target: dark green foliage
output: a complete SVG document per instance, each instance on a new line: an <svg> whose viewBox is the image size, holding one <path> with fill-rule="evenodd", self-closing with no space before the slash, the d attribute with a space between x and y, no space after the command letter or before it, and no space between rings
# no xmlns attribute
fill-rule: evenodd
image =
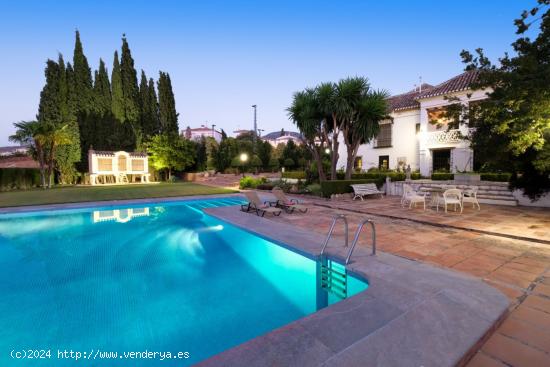
<svg viewBox="0 0 550 367"><path fill-rule="evenodd" d="M91 109L93 104L92 91L92 74L86 56L84 55L82 43L81 42L78 29L75 33L75 45L73 57L74 80L75 86L74 90L76 102L77 110L78 113L87 112Z"/></svg>
<svg viewBox="0 0 550 367"><path fill-rule="evenodd" d="M258 156L261 161L261 166L265 169L269 169L270 167L270 161L272 149L272 147L270 143L266 141L258 140L257 143L256 151Z"/></svg>
<svg viewBox="0 0 550 367"><path fill-rule="evenodd" d="M304 171L287 171L283 173L282 174L282 178L300 179L305 180L306 178L306 172Z"/></svg>
<svg viewBox="0 0 550 367"><path fill-rule="evenodd" d="M40 187L41 181L40 170L32 168L2 168L0 171L0 191L7 191L19 189L27 189L36 187Z"/></svg>
<svg viewBox="0 0 550 367"><path fill-rule="evenodd" d="M239 148L237 141L233 138L226 138L222 139L218 147L213 149L213 163L214 167L217 172L225 172L231 165L232 159L238 154Z"/></svg>
<svg viewBox="0 0 550 367"><path fill-rule="evenodd" d="M270 183L264 183L262 184L258 184L256 187L257 190L262 190L271 191L274 187L274 185Z"/></svg>
<svg viewBox="0 0 550 367"><path fill-rule="evenodd" d="M295 159L289 158L285 158L283 162L283 166L288 169L290 169L295 168L296 164L294 160Z"/></svg>
<svg viewBox="0 0 550 367"><path fill-rule="evenodd" d="M143 136L146 140L155 135L160 133L160 123L159 118L158 103L153 79L151 78L148 82L144 71L142 70L139 93L141 119L140 125Z"/></svg>
<svg viewBox="0 0 550 367"><path fill-rule="evenodd" d="M480 179L483 181L508 182L509 182L513 174L509 173L482 173L480 175Z"/></svg>
<svg viewBox="0 0 550 367"><path fill-rule="evenodd" d="M382 187L384 180L380 179L362 179L360 180L339 180L321 181L320 183L323 196L328 198L333 194L340 194L353 192L353 188L349 185L356 184L375 183L378 188Z"/></svg>
<svg viewBox="0 0 550 367"><path fill-rule="evenodd" d="M450 173L432 173L431 178L433 180L453 180L454 178L454 174Z"/></svg>
<svg viewBox="0 0 550 367"><path fill-rule="evenodd" d="M267 181L265 177L255 178L248 176L241 178L239 182L239 189L255 188L259 185L265 184Z"/></svg>
<svg viewBox="0 0 550 367"><path fill-rule="evenodd" d="M111 88L108 74L106 69L105 64L101 58L99 64L99 69L95 72L95 76L93 92L94 97L93 102L94 100L93 110L101 115L105 115L111 111Z"/></svg>
<svg viewBox="0 0 550 367"><path fill-rule="evenodd" d="M111 77L111 90L112 94L111 109L114 117L121 123L125 122L124 103L124 98L122 82L121 70L119 61L118 52L115 50L113 62L113 67Z"/></svg>
<svg viewBox="0 0 550 367"><path fill-rule="evenodd" d="M122 42L122 46L120 66L122 87L123 97L123 101L125 121L129 121L135 128L139 121L139 92L137 78L137 73L134 66L134 61L131 55L131 52L127 41L125 35L123 35Z"/></svg>
<svg viewBox="0 0 550 367"><path fill-rule="evenodd" d="M179 134L178 119L178 114L176 111L175 100L169 74L164 72L159 72L158 89L159 109L160 125L162 133L175 135Z"/></svg>
<svg viewBox="0 0 550 367"><path fill-rule="evenodd" d="M179 171L183 171L192 166L195 162L195 150L192 142L177 135L165 134L155 135L147 144L147 150L150 154L150 158L151 166L158 170L165 170L167 173L167 178L170 180L173 170Z"/></svg>
<svg viewBox="0 0 550 367"><path fill-rule="evenodd" d="M206 140L203 136L199 141L195 142L194 141L190 142L195 146L195 162L191 170L198 172L205 171L207 164L207 153Z"/></svg>
<svg viewBox="0 0 550 367"><path fill-rule="evenodd" d="M486 161L481 169L499 169L512 171L511 188L522 188L524 193L533 200L550 190L550 112L550 9L548 0L539 0L538 5L530 11L524 11L519 19L514 20L520 37L512 44L515 53L504 55L497 64L492 64L481 49L477 49L475 56L466 51L462 51L461 56L468 70L476 70L479 76L474 88L491 90L487 98L481 102L473 125L466 118L459 122L477 128L470 138L475 152L481 152ZM525 32L534 24L540 25L540 31L532 37L526 37ZM465 117L471 115L466 107Z"/></svg>

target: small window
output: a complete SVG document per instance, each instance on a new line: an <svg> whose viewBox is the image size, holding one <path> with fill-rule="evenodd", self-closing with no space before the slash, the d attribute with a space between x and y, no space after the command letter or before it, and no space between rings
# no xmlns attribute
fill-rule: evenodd
<svg viewBox="0 0 550 367"><path fill-rule="evenodd" d="M376 146L377 148L384 147L391 147L392 145L392 124L390 123L383 123L385 124L380 124L380 128L377 137L376 142Z"/></svg>
<svg viewBox="0 0 550 367"><path fill-rule="evenodd" d="M108 158L99 158L98 161L98 171L107 172L113 171L112 170L112 159Z"/></svg>
<svg viewBox="0 0 550 367"><path fill-rule="evenodd" d="M356 156L354 162L354 170L359 171L363 170L362 169L362 156Z"/></svg>
<svg viewBox="0 0 550 367"><path fill-rule="evenodd" d="M379 156L379 167L377 167L381 170L387 170L389 167L389 155L381 155L383 156Z"/></svg>
<svg viewBox="0 0 550 367"><path fill-rule="evenodd" d="M416 123L415 129L416 133L419 133L420 131L420 123Z"/></svg>
<svg viewBox="0 0 550 367"><path fill-rule="evenodd" d="M131 161L132 171L144 171L144 160L142 159L132 159Z"/></svg>

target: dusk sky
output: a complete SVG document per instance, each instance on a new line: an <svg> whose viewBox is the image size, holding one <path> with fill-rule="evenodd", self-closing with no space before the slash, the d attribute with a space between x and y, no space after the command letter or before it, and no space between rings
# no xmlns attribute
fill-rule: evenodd
<svg viewBox="0 0 550 367"><path fill-rule="evenodd" d="M231 132L237 128L252 128L254 103L258 105L258 126L268 132L282 129L295 130L285 113L294 92L324 81L334 81L347 76L367 76L375 88L385 89L394 94L410 90L421 75L425 82L435 85L463 71L459 51L483 47L493 60L511 49L510 45L516 38L513 20L526 8L531 8L535 1L494 0L440 1L214 1L0 1L0 145L8 145L8 136L13 133L12 122L34 119L44 78L43 69L48 58L56 59L59 51L72 63L75 28L80 31L85 53L94 70L102 56L111 71L114 49L120 49L122 33L126 33L139 75L141 69L156 80L159 70L169 72L173 83L180 128L197 127L206 122Z"/></svg>

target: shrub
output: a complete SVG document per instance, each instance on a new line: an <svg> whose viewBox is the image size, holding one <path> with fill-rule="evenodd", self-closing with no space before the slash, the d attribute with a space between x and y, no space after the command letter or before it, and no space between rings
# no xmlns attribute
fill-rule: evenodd
<svg viewBox="0 0 550 367"><path fill-rule="evenodd" d="M480 179L484 181L507 182L509 182L512 175L511 173L481 173L480 175Z"/></svg>
<svg viewBox="0 0 550 367"><path fill-rule="evenodd" d="M241 178L240 182L239 183L239 188L241 189L252 188L256 188L258 185L266 183L267 181L265 177L261 177L256 179L252 177L248 176Z"/></svg>
<svg viewBox="0 0 550 367"><path fill-rule="evenodd" d="M256 189L261 190L267 190L269 191L273 189L274 187L274 185L270 183L261 183L263 184L258 184L256 187Z"/></svg>
<svg viewBox="0 0 550 367"><path fill-rule="evenodd" d="M282 178L299 179L303 180L306 179L306 172L304 171L289 171L282 173Z"/></svg>
<svg viewBox="0 0 550 367"><path fill-rule="evenodd" d="M20 189L27 189L35 187L39 187L41 182L39 169L31 168L4 168L0 170L0 191L6 191Z"/></svg>
<svg viewBox="0 0 550 367"><path fill-rule="evenodd" d="M313 195L318 196L322 196L322 192L321 185L319 184L311 184L306 187L307 191Z"/></svg>
<svg viewBox="0 0 550 367"><path fill-rule="evenodd" d="M291 158L288 158L284 160L283 164L285 168L290 168L295 166L296 165L295 161Z"/></svg>
<svg viewBox="0 0 550 367"><path fill-rule="evenodd" d="M432 173L431 178L433 180L453 180L454 178L454 174L450 173L439 173L435 172L437 173Z"/></svg>
<svg viewBox="0 0 550 367"><path fill-rule="evenodd" d="M352 184L356 184L375 183L379 189L383 184L385 180L379 179L359 179L357 180L340 180L322 181L320 185L321 187L322 195L325 197L329 197L333 194L339 194L352 192L353 190L351 186Z"/></svg>

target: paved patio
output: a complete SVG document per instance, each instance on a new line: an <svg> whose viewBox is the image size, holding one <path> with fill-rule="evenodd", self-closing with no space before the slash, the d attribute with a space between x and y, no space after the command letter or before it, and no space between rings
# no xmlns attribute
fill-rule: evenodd
<svg viewBox="0 0 550 367"><path fill-rule="evenodd" d="M470 367L487 366L550 366L550 244L542 243L550 240L550 211L523 207L502 207L482 204L481 212L468 207L463 214L402 209L397 198L369 199L365 201L337 200L331 201L307 198L311 208L307 214L284 214L279 217L268 217L269 221L284 222L322 234L327 232L334 214L340 212L347 214L352 234L362 218L371 217L376 223L378 249L391 254L473 275L502 291L511 301L509 316L469 363ZM343 245L343 229L338 225L334 237ZM364 234L359 241L359 247L369 246L370 236ZM520 240L499 235L528 238L533 240ZM498 235L490 235L475 231L492 232ZM472 229L477 231L457 229L458 228Z"/></svg>

